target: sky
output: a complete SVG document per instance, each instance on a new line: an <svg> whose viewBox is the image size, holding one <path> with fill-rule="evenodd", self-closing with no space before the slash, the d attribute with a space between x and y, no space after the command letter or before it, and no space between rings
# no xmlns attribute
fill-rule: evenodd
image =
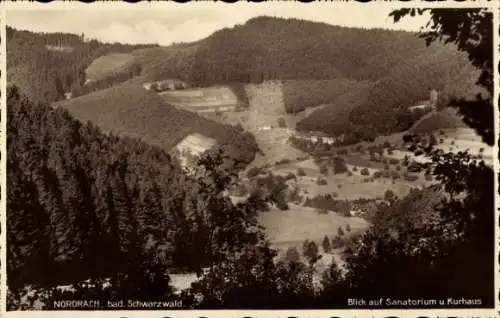
<svg viewBox="0 0 500 318"><path fill-rule="evenodd" d="M153 9L143 6L139 6L126 10L114 8L108 9L89 7L80 9L48 10L8 10L6 18L7 24L18 29L40 32L64 32L80 34L84 33L86 37L95 38L104 42L139 43L157 43L161 45L167 45L174 43L195 41L206 37L219 29L245 23L250 18L264 15L286 18L296 18L343 26L371 28L380 28L413 31L418 31L428 20L427 16L413 18L409 17L397 23L393 23L392 18L388 16L392 8L386 6L344 5L323 2L312 4L293 2L272 2L265 5L241 2L229 5L216 2L193 2L188 5L176 3L169 3Z"/></svg>

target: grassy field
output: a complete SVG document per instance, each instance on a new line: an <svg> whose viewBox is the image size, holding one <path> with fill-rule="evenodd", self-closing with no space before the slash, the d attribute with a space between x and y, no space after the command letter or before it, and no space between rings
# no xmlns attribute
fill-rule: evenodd
<svg viewBox="0 0 500 318"><path fill-rule="evenodd" d="M473 155L480 155L487 165L493 166L493 159L495 156L493 147L487 145L475 131L469 128L456 128L454 129L449 129L443 130L444 136L439 136L445 140L437 146L447 152L451 152L455 153L466 150Z"/></svg>
<svg viewBox="0 0 500 318"><path fill-rule="evenodd" d="M325 235L333 238L336 234L339 226L345 229L348 224L351 228L353 233L365 230L368 227L369 223L363 219L355 217L344 217L334 212L326 214L320 214L313 208L299 206L291 204L289 210L282 211L278 210L272 210L265 212L259 213L259 222L265 229L265 231L273 247L281 251L285 251L289 247L295 246L300 251L302 243L307 239L315 241L319 246Z"/></svg>
<svg viewBox="0 0 500 318"><path fill-rule="evenodd" d="M226 86L221 86L219 87L199 88L195 88L183 90L161 92L159 95L162 98L168 103L177 107L184 108L196 111L196 108L228 106L236 106L242 103L230 88Z"/></svg>

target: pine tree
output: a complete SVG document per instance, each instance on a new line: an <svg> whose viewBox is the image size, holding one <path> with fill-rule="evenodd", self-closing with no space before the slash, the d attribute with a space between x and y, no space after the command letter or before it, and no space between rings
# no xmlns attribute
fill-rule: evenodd
<svg viewBox="0 0 500 318"><path fill-rule="evenodd" d="M327 235L325 235L322 243L323 247L325 253L329 253L331 249L330 242L330 241Z"/></svg>
<svg viewBox="0 0 500 318"><path fill-rule="evenodd" d="M344 234L344 229L343 231L342 227L339 226L337 230L337 235L339 236L343 236Z"/></svg>

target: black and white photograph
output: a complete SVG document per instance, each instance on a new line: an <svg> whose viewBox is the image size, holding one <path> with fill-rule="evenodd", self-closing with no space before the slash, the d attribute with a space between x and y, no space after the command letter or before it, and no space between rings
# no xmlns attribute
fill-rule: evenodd
<svg viewBox="0 0 500 318"><path fill-rule="evenodd" d="M78 9L6 9L6 115L6 216L5 232L6 311L256 309L494 309L498 292L495 288L495 221L496 116L494 90L494 41L499 29L493 23L497 8L402 7L403 2L378 6L344 3L271 2L266 4L164 3L154 8L109 8L94 6Z"/></svg>

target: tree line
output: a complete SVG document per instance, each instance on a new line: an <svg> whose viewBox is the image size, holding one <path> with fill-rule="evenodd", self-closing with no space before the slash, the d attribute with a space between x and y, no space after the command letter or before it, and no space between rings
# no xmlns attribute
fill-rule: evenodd
<svg viewBox="0 0 500 318"><path fill-rule="evenodd" d="M130 45L118 43L102 43L94 39L90 40L79 35L67 33L37 33L17 30L11 27L7 27L7 63L8 83L17 85L31 100L51 102L63 99L65 93L71 91L72 87L83 87L86 81L85 70L95 58L111 53L126 53L138 49L152 47L156 45ZM46 45L58 46L62 45L71 47L71 50L62 52L48 50Z"/></svg>

